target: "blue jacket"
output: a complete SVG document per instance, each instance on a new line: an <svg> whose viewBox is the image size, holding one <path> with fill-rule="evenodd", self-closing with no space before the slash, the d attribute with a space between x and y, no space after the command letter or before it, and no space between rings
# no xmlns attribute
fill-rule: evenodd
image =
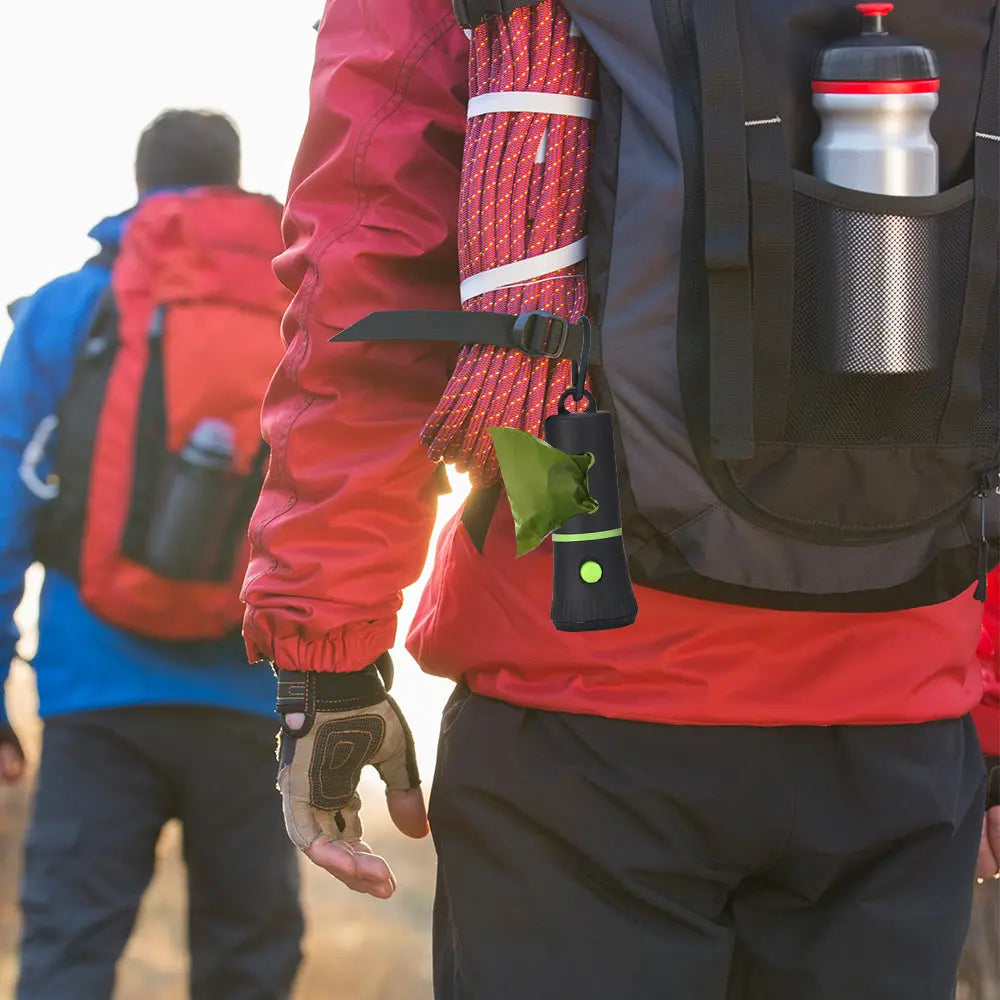
<svg viewBox="0 0 1000 1000"><path fill-rule="evenodd" d="M76 584L55 571L46 572L40 602L38 651L34 659L42 717L106 708L174 704L210 706L263 715L273 714L274 680L267 664L248 665L242 642L237 638L218 641L181 643L146 640L123 632L98 619L82 604ZM0 682L4 681L18 638L12 615L23 594L25 570L35 561L34 542L36 513L45 501L25 485L20 472L25 451L45 417L57 414L73 374L74 362L97 305L111 278L108 267L92 261L76 272L56 279L14 306L14 329L0 362L0 654ZM89 233L105 248L116 248L128 218L126 213L103 221ZM38 471L42 481L51 467L43 464ZM47 441L46 455L54 454L54 440ZM0 699L0 719L5 715Z"/></svg>

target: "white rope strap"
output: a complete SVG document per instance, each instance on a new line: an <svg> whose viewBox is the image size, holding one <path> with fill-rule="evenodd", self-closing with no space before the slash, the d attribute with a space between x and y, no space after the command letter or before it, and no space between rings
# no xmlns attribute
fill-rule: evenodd
<svg viewBox="0 0 1000 1000"><path fill-rule="evenodd" d="M491 113L520 112L560 115L589 119L593 119L596 112L596 102L590 99L564 94L512 91L485 94L471 98L468 102L468 117L472 118Z"/></svg>
<svg viewBox="0 0 1000 1000"><path fill-rule="evenodd" d="M542 254L487 270L471 276L460 284L460 296L463 303L486 293L517 285L526 284L585 260L587 252L587 238L583 237L570 245Z"/></svg>

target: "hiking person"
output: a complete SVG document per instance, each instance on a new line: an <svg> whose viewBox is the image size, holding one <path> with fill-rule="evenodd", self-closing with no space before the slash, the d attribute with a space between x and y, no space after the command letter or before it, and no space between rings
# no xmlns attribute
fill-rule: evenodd
<svg viewBox="0 0 1000 1000"><path fill-rule="evenodd" d="M283 322L286 352L263 405L272 463L253 519L244 629L250 657L275 663L282 725L279 778L289 836L314 861L352 889L387 899L397 887L390 867L363 838L356 781L364 764L379 768L396 826L415 837L428 826L402 709L387 694L401 591L420 576L448 461L470 476L473 493L444 531L406 645L423 669L458 682L443 718L429 817L439 862L433 943L438 1000L566 997L941 1000L952 997L983 831L985 774L970 711L983 694L975 656L987 570L997 562L997 55L996 0L860 5L792 0L564 0L416 0L388 16L365 0L330 0L320 24L309 118L291 182L278 275L295 296ZM530 517L509 496L524 468L503 468L489 433L500 427L537 436L593 409L613 415L622 518L593 531L574 529L516 557ZM612 616L599 550L624 544L639 613ZM553 576L566 544L578 546L578 581ZM554 584L575 587L578 617L563 617ZM583 507L585 484L564 465ZM577 472L596 456L577 447Z"/></svg>
<svg viewBox="0 0 1000 1000"><path fill-rule="evenodd" d="M99 223L90 233L101 249L79 271L57 278L14 307L14 328L0 365L0 612L6 619L3 673L15 652L14 610L23 596L25 570L36 560L44 563L35 669L44 734L33 814L25 845L18 1000L110 999L116 970L154 868L156 843L167 820L180 819L187 874L192 998L288 998L299 961L302 928L296 854L285 836L266 772L274 758L272 674L265 663L247 667L239 631L239 587L246 565L245 532L266 455L259 433L259 403L280 350L276 327L288 297L273 278L269 261L280 245L278 203L240 190L240 139L230 119L218 114L170 109L150 124L139 139L135 165L138 205ZM25 764L16 735L4 715L0 717L0 771L7 782L22 778Z"/></svg>

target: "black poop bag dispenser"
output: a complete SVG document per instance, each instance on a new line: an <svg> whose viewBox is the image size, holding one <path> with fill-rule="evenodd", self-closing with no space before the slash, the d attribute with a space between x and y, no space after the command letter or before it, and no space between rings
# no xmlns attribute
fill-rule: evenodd
<svg viewBox="0 0 1000 1000"><path fill-rule="evenodd" d="M623 542L612 418L610 412L598 410L593 394L583 389L582 373L574 380L578 389L569 389L560 400L558 412L546 420L544 430L546 442L561 451L573 455L590 454L594 460L587 473L589 491L598 505L596 512L574 515L552 534L554 567L551 618L556 629L563 631L593 631L618 628L630 625L636 620L638 609L632 586ZM587 410L568 411L564 405L570 396L588 403Z"/></svg>
<svg viewBox="0 0 1000 1000"><path fill-rule="evenodd" d="M554 573L551 618L556 629L571 632L596 631L632 625L638 613L623 543L612 414L598 409L594 396L585 388L592 332L585 318L581 323L583 338L580 362L573 363L573 384L560 398L557 412L545 421L544 441L523 431L504 427L490 429L514 520L519 557L531 551L551 534L553 543ZM571 397L576 401L572 411L566 406Z"/></svg>

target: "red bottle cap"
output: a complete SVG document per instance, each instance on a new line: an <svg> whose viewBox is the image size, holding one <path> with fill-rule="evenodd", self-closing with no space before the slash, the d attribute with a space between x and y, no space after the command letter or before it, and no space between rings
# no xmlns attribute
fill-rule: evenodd
<svg viewBox="0 0 1000 1000"><path fill-rule="evenodd" d="M857 3L856 8L863 16L885 16L891 13L894 9L894 4L890 3Z"/></svg>

